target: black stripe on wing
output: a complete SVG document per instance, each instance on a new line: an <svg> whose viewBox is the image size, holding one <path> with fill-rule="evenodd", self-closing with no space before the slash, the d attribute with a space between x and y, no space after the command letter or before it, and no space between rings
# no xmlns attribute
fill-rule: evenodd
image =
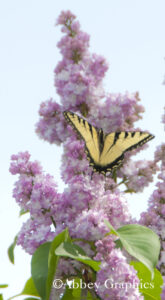
<svg viewBox="0 0 165 300"><path fill-rule="evenodd" d="M111 172L115 169L119 167L121 165L124 158L124 154L123 154L119 157L113 162L105 166L101 166L101 165L95 163L90 154L87 148L86 147L85 153L87 154L87 158L89 162L89 165L92 166L95 172L101 173L105 175L107 172Z"/></svg>
<svg viewBox="0 0 165 300"><path fill-rule="evenodd" d="M99 132L98 128L94 126L93 126L87 121L83 118L78 116L77 114L69 111L64 111L63 114L65 118L69 124L78 134L81 138L85 141L85 140L81 133L76 127L72 121L69 116L70 114L73 118L77 118L77 120L79 123L80 124L81 124L81 120L82 121L85 128L86 128L86 124L88 124L91 135L93 138L93 133L92 128L93 128L98 132ZM76 123L76 120L75 121Z"/></svg>
<svg viewBox="0 0 165 300"><path fill-rule="evenodd" d="M142 140L131 146L124 151L122 152L121 156L120 156L115 160L104 168L104 169L108 170L104 172L111 172L114 168L118 168L121 165L124 158L124 153L131 150L138 148L140 146L141 146L150 140L154 138L154 136L150 134L147 135L149 136L147 136ZM125 132L125 137L123 138L127 138L129 132ZM132 132L131 135L133 137L135 136L136 132ZM121 132L116 134L118 135L118 139ZM141 135L145 132L140 132L140 136ZM116 144L116 141L115 142Z"/></svg>
<svg viewBox="0 0 165 300"><path fill-rule="evenodd" d="M146 143L150 140L151 140L156 136L149 134L147 135L149 136L147 136L142 140L131 146L124 151L123 150L123 154L128 151L138 148L140 146L141 146ZM133 138L137 132L132 132L131 135ZM140 135L144 134L144 132L140 132Z"/></svg>
<svg viewBox="0 0 165 300"><path fill-rule="evenodd" d="M93 130L96 130L96 132L98 140L99 140L99 135L98 130L97 128L93 126L84 119L80 117L76 114L72 112L68 111L64 111L63 113L65 118L67 121L76 132L81 139L85 142L85 152L89 161L89 165L93 167L95 164L94 160L93 160L89 151L89 150L86 145L86 141L85 139L79 130L79 129L76 128L76 125L74 125L74 122L70 119L70 115L72 116L76 124L76 120L80 125L81 126L83 125L81 124L82 122L85 129L89 130L90 134L91 134L91 138L93 138ZM89 127L87 128L86 128L86 124Z"/></svg>
<svg viewBox="0 0 165 300"><path fill-rule="evenodd" d="M119 167L122 163L124 158L124 153L131 150L135 149L140 146L141 146L150 140L154 138L154 136L150 134L148 134L145 138L133 145L129 147L125 150L123 151L121 155L114 160L114 161L109 164L105 166L97 165L95 165L95 171L101 173L106 174L106 172L111 172L115 169ZM117 141L120 137L120 134L124 132L116 132L115 135L113 143L111 147L109 148L111 148L115 145ZM128 137L129 132L125 132L124 140L125 139ZM131 132L131 137L133 138L137 132ZM144 132L140 132L140 137L143 133L144 135Z"/></svg>
<svg viewBox="0 0 165 300"><path fill-rule="evenodd" d="M114 144L115 145L117 141L119 138L119 136L121 132L116 132L114 138L113 144L111 146L112 148Z"/></svg>
<svg viewBox="0 0 165 300"><path fill-rule="evenodd" d="M100 164L96 164L96 163L92 158L89 151L85 146L85 151L87 155L87 159L89 160L89 165L92 166L94 171L97 172L101 173L106 174L106 172L112 172L114 168L115 169L119 167L121 165L124 158L124 153L133 149L135 149L139 146L141 146L150 140L154 138L154 136L150 134L148 134L145 138L138 142L132 145L124 150L123 151L120 156L115 159L114 161L109 164L105 166L101 166ZM80 131L79 131L69 117L69 115L70 115L82 126L81 121L86 129L86 125L88 125L90 132L92 138L93 136L93 128L96 130L98 137L99 146L100 154L104 146L104 138L105 136L102 130L103 129L97 130L99 129L93 126L84 119L80 117L76 114L72 112L66 111L63 112L65 118L72 127L84 141L86 146L86 143L86 142ZM124 139L127 139L129 132L120 132L116 132L114 137L113 144L109 147L113 148L117 142L119 138L120 140L120 134L122 133L123 134L124 133ZM144 132L138 132L134 131L136 132L131 132L131 137L134 138L137 133L140 133L140 137L143 133Z"/></svg>
<svg viewBox="0 0 165 300"><path fill-rule="evenodd" d="M82 118L81 118L76 114L72 112L68 111L64 111L63 114L66 120L73 129L81 139L83 139L85 143L85 140L83 136L82 137L81 133L76 127L72 121L69 116L70 115L75 118L77 118L77 120L80 124L81 120L83 120L84 127L85 125L85 120ZM76 120L75 121L76 123Z"/></svg>

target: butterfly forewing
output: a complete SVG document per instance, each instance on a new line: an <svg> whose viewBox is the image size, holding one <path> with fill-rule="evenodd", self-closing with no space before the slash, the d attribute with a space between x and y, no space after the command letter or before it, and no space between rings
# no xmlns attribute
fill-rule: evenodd
<svg viewBox="0 0 165 300"><path fill-rule="evenodd" d="M100 154L99 147L99 141L98 132L96 128L88 123L87 121L75 114L71 112L67 111L63 113L66 119L72 126L81 136L85 142L87 151L90 156L95 163L98 163Z"/></svg>
<svg viewBox="0 0 165 300"><path fill-rule="evenodd" d="M92 126L92 132L90 137L87 138L89 139L84 139L86 143L86 148L90 155L92 159L95 163L99 163L100 152L99 149L99 141L97 129Z"/></svg>

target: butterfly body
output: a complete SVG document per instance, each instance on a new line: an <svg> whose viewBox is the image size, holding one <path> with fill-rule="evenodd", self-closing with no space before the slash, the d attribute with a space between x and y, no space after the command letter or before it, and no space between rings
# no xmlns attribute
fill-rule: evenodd
<svg viewBox="0 0 165 300"><path fill-rule="evenodd" d="M99 129L93 126L84 119L80 117L76 114L72 112L66 111L65 110L64 115L65 118L73 128L81 137L85 143L85 150L87 157L89 161L89 165L92 166L94 171L99 173L106 174L106 172L111 172L115 169L120 166L124 158L124 154L125 152L136 148L142 145L150 140L154 138L154 136L148 133L144 132L114 132L107 134L104 133L102 129Z"/></svg>

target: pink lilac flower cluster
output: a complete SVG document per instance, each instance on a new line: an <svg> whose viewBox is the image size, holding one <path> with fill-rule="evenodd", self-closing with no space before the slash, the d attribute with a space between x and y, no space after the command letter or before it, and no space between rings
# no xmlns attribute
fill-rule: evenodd
<svg viewBox="0 0 165 300"><path fill-rule="evenodd" d="M124 224L129 222L131 218L128 209L126 200L120 194L118 190L115 190L113 194L110 190L105 190L105 184L104 180L98 180L97 174L90 183L90 176L82 176L74 179L68 187L64 191L61 197L62 210L62 214L57 214L56 218L59 224L62 223L69 227L70 234L76 238L80 237L87 240L95 241L102 238L101 237L108 231L104 223L104 219L108 219L111 224L117 228Z"/></svg>
<svg viewBox="0 0 165 300"><path fill-rule="evenodd" d="M148 186L150 182L153 182L154 176L153 176L159 169L156 161L143 160L135 161L129 159L123 166L119 171L118 174L119 177L124 178L124 183L126 186L128 191L133 192L142 192L146 186Z"/></svg>
<svg viewBox="0 0 165 300"><path fill-rule="evenodd" d="M50 99L45 102L41 103L39 111L39 115L41 116L41 120L38 123L36 128L36 132L40 138L41 138L45 140L50 142L48 143L55 143L58 145L60 145L62 141L66 139L67 136L66 127L62 113L62 106Z"/></svg>
<svg viewBox="0 0 165 300"><path fill-rule="evenodd" d="M30 154L27 152L22 152L17 155L12 155L11 160L10 172L13 174L19 174L18 180L15 184L15 187L13 191L13 196L16 200L22 210L30 213L30 217L23 225L18 235L17 242L19 244L24 248L26 252L32 254L40 244L53 239L55 235L55 230L51 230L51 225L54 221L52 216L53 216L56 209L56 205L58 205L59 198L59 194L57 192L57 187L52 176L43 173L42 169L40 165L37 161L33 162L30 161Z"/></svg>
<svg viewBox="0 0 165 300"><path fill-rule="evenodd" d="M132 266L128 264L125 257L119 249L115 249L114 242L110 236L109 236L101 240L98 240L96 244L97 248L97 254L95 259L101 261L101 268L99 272L98 272L96 284L98 287L96 291L102 299L108 300L115 299L121 299L125 300L129 299L134 300L138 299L141 300L145 298L139 295L138 286L140 282L136 275L136 271Z"/></svg>
<svg viewBox="0 0 165 300"><path fill-rule="evenodd" d="M141 214L140 223L145 225L149 227L153 230L159 235L161 242L161 250L160 254L159 265L158 266L162 275L164 275L163 280L164 278L164 285L162 293L162 299L165 299L165 235L164 231L165 225L165 221L164 217L165 213L165 144L161 144L163 145L158 146L156 151L155 152L155 161L156 163L161 162L160 171L158 175L159 180L156 184L156 188L150 198L149 203L148 211ZM165 124L165 120L164 115L161 122Z"/></svg>
<svg viewBox="0 0 165 300"><path fill-rule="evenodd" d="M159 180L156 184L156 188L151 196L149 200L149 206L147 212L144 212L141 214L140 223L141 224L151 228L154 231L159 235L161 242L161 249L158 267L161 273L164 277L165 279L165 230L164 232L165 224L165 217L164 219L165 211L165 144L162 144L162 145L158 147L155 153L155 160L156 162L161 161L160 171L158 175ZM165 287L162 294L162 299L165 299ZM164 283L165 285L165 280Z"/></svg>
<svg viewBox="0 0 165 300"><path fill-rule="evenodd" d="M65 110L70 110L80 113L87 118L91 123L99 128L100 127L107 132L123 130L132 130L135 122L141 118L141 114L144 110L143 106L139 104L140 101L138 93L131 94L127 93L125 95L119 94L110 94L106 95L104 90L102 81L108 68L108 65L104 58L96 55L91 55L89 51L89 36L81 31L79 25L75 20L75 16L68 11L62 13L56 23L63 25L62 30L66 34L60 43L58 43L63 59L60 61L55 70L55 85L58 93L61 97L61 105L52 100L42 103L39 111L41 118L35 127L39 137L52 143L59 144L65 140L68 135L68 139L64 145L64 151L62 169L62 177L65 183L69 183L73 175L84 173L89 174L91 170L88 165L84 151L84 143L76 138L73 132L64 120L62 113ZM136 191L139 187L142 191L142 184L146 187L151 180L148 176L141 176L138 181L140 184L135 187L136 183L134 181L132 185ZM78 62L73 54L77 51ZM129 181L135 177L133 171ZM103 103L102 97L106 97ZM151 171L150 165L147 170Z"/></svg>
<svg viewBox="0 0 165 300"><path fill-rule="evenodd" d="M86 155L84 151L84 143L82 140L78 140L73 132L72 132L70 137L68 138L64 144L64 151L62 156L62 160L63 164L62 163L61 170L62 178L65 183L70 183L68 182L72 181L74 176L77 176L83 173L87 173L87 169L91 174L91 171L89 167L89 164L86 158ZM70 128L70 126L67 127Z"/></svg>
<svg viewBox="0 0 165 300"><path fill-rule="evenodd" d="M42 173L42 168L39 162L37 161L33 162L29 161L30 157L30 155L27 151L25 152L21 152L17 155L12 155L11 158L12 162L11 162L9 171L14 175L17 174L24 174L33 176L38 175Z"/></svg>
<svg viewBox="0 0 165 300"><path fill-rule="evenodd" d="M101 269L98 274L97 280L103 284L103 280L109 278L114 282L118 279L120 283L129 283L132 287L128 290L115 289L107 290L104 286L96 292L104 299L143 299L136 288L131 285L139 282L134 269L130 266L121 250L116 248L111 238L102 239L108 230L105 225L104 220L106 219L116 228L130 222L131 218L124 195L117 187L117 183L111 178L106 178L102 175L94 173L91 179L91 171L84 150L84 142L80 140L63 118L63 111L70 110L80 114L95 126L101 127L108 132L119 130L133 130L135 121L139 120L144 109L139 103L138 93L130 94L106 94L103 88L103 79L108 68L108 64L104 58L95 54L89 54L89 35L81 31L79 22L75 20L75 16L69 11L61 13L57 21L62 27L62 31L65 35L58 44L62 57L55 70L55 87L61 99L61 105L52 99L41 104L39 112L40 119L36 126L36 131L39 137L51 143L59 144L64 143L64 153L62 159L62 177L67 186L62 194L58 194L56 185L52 176L44 174L38 162L30 162L28 153L21 153L17 156L13 156L10 170L12 174L19 174L13 194L21 209L30 211L30 218L23 226L18 236L18 243L31 255L39 245L50 240L68 226L71 238L80 238L93 242L96 246L96 253L84 242L79 243L90 257L95 256L101 263ZM141 164L134 164L128 173L128 167L123 169L127 176L129 186L137 190L147 185L152 179L152 173L156 172L156 167L150 162L146 162L145 166ZM60 276L72 273L74 265L73 260L65 267L61 260L61 267L58 271ZM138 183L133 182L135 172ZM76 264L76 269L81 268Z"/></svg>
<svg viewBox="0 0 165 300"><path fill-rule="evenodd" d="M141 113L145 111L144 110L143 106L138 103L139 101L138 93L134 93L130 94L128 92L124 95L120 94L108 94L104 102L105 103L99 103L99 104L96 109L92 110L91 111L91 120L92 122L96 122L96 126L101 127L106 132L118 131L123 130L129 130L133 129L133 124L141 118Z"/></svg>
<svg viewBox="0 0 165 300"><path fill-rule="evenodd" d="M106 95L103 86L103 79L108 68L108 64L104 58L95 54L91 54L89 51L89 38L88 34L81 31L79 23L75 21L75 17L69 12L63 12L58 19L57 24L63 24L62 31L66 33L66 34L58 44L63 57L55 69L55 85L57 92L61 98L61 105L51 99L42 103L39 112L41 117L39 121L36 125L36 131L39 137L51 143L59 144L65 140L67 135L66 126L62 113L65 110L70 110L75 112L79 112L85 117L94 125L101 127L107 132L125 129L133 129L133 123L141 118L141 114L144 110L143 106L139 104L139 100L138 93L121 95L122 94L110 94ZM103 97L106 100L103 102Z"/></svg>

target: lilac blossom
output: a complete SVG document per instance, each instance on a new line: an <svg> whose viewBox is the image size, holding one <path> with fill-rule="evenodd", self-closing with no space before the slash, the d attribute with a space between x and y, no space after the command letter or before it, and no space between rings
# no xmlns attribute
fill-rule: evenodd
<svg viewBox="0 0 165 300"><path fill-rule="evenodd" d="M75 238L81 237L87 240L92 240L94 241L101 238L107 231L104 221L106 219L114 226L117 228L124 224L128 223L131 219L126 200L117 190L113 193L109 190L105 190L105 183L104 181L97 182L97 178L97 177L91 182L89 181L89 177L82 177L82 180L72 181L61 197L61 202L63 209L62 217L61 222L69 227L71 236ZM99 189L96 189L96 181L97 183L97 188ZM60 222L59 218L58 220L59 224Z"/></svg>
<svg viewBox="0 0 165 300"><path fill-rule="evenodd" d="M138 103L140 99L139 98L138 93L131 94L127 93L124 96L120 94L106 94L103 88L103 79L108 68L108 64L104 57L94 54L91 55L89 51L89 37L86 33L82 32L76 21L76 29L73 30L75 17L69 12L62 12L58 20L57 24L61 24L63 19L64 24L63 29L66 27L65 36L58 45L61 51L62 59L55 69L55 84L57 92L61 98L61 105L57 104L56 101L50 100L42 103L39 112L41 119L36 125L36 131L39 137L51 143L61 144L66 138L66 124L62 115L63 110L70 110L76 112L80 112L84 117L88 116L88 121L92 123L92 125L103 128L107 132L118 130L133 129L133 123L141 118L141 114L144 110L143 106ZM101 101L105 98L104 102Z"/></svg>
<svg viewBox="0 0 165 300"><path fill-rule="evenodd" d="M149 183L153 182L154 176L153 176L159 169L155 161L144 160L134 161L130 159L123 165L119 172L119 177L120 177L124 178L124 182L128 190L128 191L135 192L141 192L143 191L145 187L149 185Z"/></svg>
<svg viewBox="0 0 165 300"><path fill-rule="evenodd" d="M159 235L161 242L162 245L161 250L159 264L159 268L163 276L164 274L165 276L165 234L164 230L165 226L165 221L164 217L165 211L165 144L160 144L162 145L158 146L155 152L155 157L154 161L157 163L160 162L160 171L158 175L158 180L159 180L156 184L156 188L149 199L148 208L149 209L141 214L140 223L145 225L151 228ZM163 118L163 123L165 123L164 119Z"/></svg>
<svg viewBox="0 0 165 300"><path fill-rule="evenodd" d="M9 171L10 169L11 174L15 175L16 174L24 174L34 176L42 173L42 168L39 162L38 161L32 162L29 161L30 157L30 155L27 150L26 152L21 152L16 155L12 155L11 158L12 161L10 167Z"/></svg>
<svg viewBox="0 0 165 300"><path fill-rule="evenodd" d="M141 118L141 113L145 111L144 110L143 106L138 104L139 99L136 92L133 94L125 93L125 95L117 94L108 94L104 103L99 105L97 110L93 113L92 114L94 119L97 119L97 126L102 128L106 131L104 132L109 132L123 130L131 130L133 127L133 123Z"/></svg>
<svg viewBox="0 0 165 300"><path fill-rule="evenodd" d="M51 99L47 101L42 103L41 103L40 107L39 112L41 119L38 123L36 128L36 132L40 138L44 139L50 143L55 143L59 146L63 140L67 137L66 130L66 126L64 122L62 111L62 107L57 103Z"/></svg>
<svg viewBox="0 0 165 300"><path fill-rule="evenodd" d="M156 163L160 162L161 163L160 167L160 171L158 175L159 180L156 184L156 188L149 199L148 208L149 209L141 214L140 223L149 227L159 235L161 242L161 249L158 267L160 271L163 276L165 275L165 229L164 231L165 225L165 221L164 217L165 211L165 144L161 144L163 145L158 146L155 152L155 161ZM164 299L165 297L165 290L163 287L162 295L162 299ZM163 119L163 123L165 123L165 120ZM165 284L165 279L164 282Z"/></svg>
<svg viewBox="0 0 165 300"><path fill-rule="evenodd" d="M18 235L17 243L23 247L29 254L33 254L37 247L44 242L52 240L55 235L55 230L52 231L51 225L56 223L54 219L53 220L53 215L59 200L59 195L57 192L57 186L52 176L43 173L42 169L39 163L30 161L30 154L27 152L22 152L17 155L13 155L11 158L12 160L10 168L10 172L13 174L19 174L19 177L15 184L13 192L13 196L16 200L16 201L24 211L30 212L30 218L23 225Z"/></svg>
<svg viewBox="0 0 165 300"><path fill-rule="evenodd" d="M43 223L39 223L37 219L37 222L36 220L28 219L23 225L18 235L17 240L17 244L22 246L26 252L30 253L28 254L33 254L36 249L42 244L49 241L52 241L55 236L55 232L51 231L51 230L50 226Z"/></svg>
<svg viewBox="0 0 165 300"><path fill-rule="evenodd" d="M165 235L164 231L165 225L164 215L165 211L165 144L162 144L162 145L158 147L156 152L155 153L155 160L161 159L161 163L160 172L158 176L159 181L156 184L156 188L151 196L149 200L149 206L147 212L143 212L141 215L140 223L145 225L151 228L159 235L162 242L162 250L160 254L160 258L159 265L161 271L164 276L165 272L165 262L164 258Z"/></svg>
<svg viewBox="0 0 165 300"><path fill-rule="evenodd" d="M139 282L135 270L129 263L121 250L115 248L114 240L111 236L103 237L108 230L103 220L107 220L116 228L131 222L131 216L128 209L128 205L123 192L121 192L116 181L112 178L106 178L100 174L93 174L84 151L84 143L64 120L63 111L70 110L77 113L87 119L91 124L108 132L124 130L139 130L134 128L134 123L143 117L144 107L139 104L139 98L138 93L112 94L107 94L103 87L103 80L108 68L108 64L104 57L89 52L89 35L80 29L80 25L75 16L69 11L61 13L57 21L58 25L62 25L62 31L65 35L58 44L62 58L54 70L55 78L54 84L61 100L60 104L52 99L42 102L39 111L40 119L36 126L36 132L39 137L49 142L59 145L63 143L64 150L62 158L61 176L66 185L63 193L59 194L53 176L44 173L39 163L30 161L30 155L26 152L13 155L10 170L11 174L20 174L12 194L22 209L29 211L30 218L23 225L19 233L17 243L23 247L28 253L33 254L39 245L47 241L51 241L54 237L68 226L71 238L85 239L78 243L87 253L91 257L101 261L101 268L97 275L96 282L101 283L100 287L96 292L104 299L122 299L139 300L143 299L136 286ZM147 161L134 162L130 160L131 153L125 156L130 159L117 174L120 178L127 178L126 182L128 189L132 189L136 192L141 191L153 180L153 175L157 170L158 157L162 157L161 151L156 154L154 163ZM72 260L61 260L58 270L58 276L63 276L75 274L75 270L81 270L83 265ZM129 290L118 288L107 290L104 285L105 279L110 279L112 283L129 284ZM92 250L84 240L90 241L96 246L96 250ZM160 179L164 178L162 172ZM139 151L135 149L134 154ZM161 207L164 212L165 208Z"/></svg>
<svg viewBox="0 0 165 300"><path fill-rule="evenodd" d="M78 140L74 133L72 131L72 135L68 138L64 144L64 152L62 158L63 164L61 167L62 179L63 179L65 183L69 183L72 180L73 176L84 173L91 173L91 172L88 161L87 161L85 152L84 151L84 143L82 140Z"/></svg>
<svg viewBox="0 0 165 300"><path fill-rule="evenodd" d="M139 294L138 286L140 282L136 275L135 269L127 263L126 258L119 249L115 249L113 239L109 236L105 238L96 242L97 250L97 254L95 259L101 261L101 268L98 272L96 284L98 285L98 289L96 290L98 294L102 299L109 300L113 299L134 300L139 299L137 300L141 300L144 298Z"/></svg>

